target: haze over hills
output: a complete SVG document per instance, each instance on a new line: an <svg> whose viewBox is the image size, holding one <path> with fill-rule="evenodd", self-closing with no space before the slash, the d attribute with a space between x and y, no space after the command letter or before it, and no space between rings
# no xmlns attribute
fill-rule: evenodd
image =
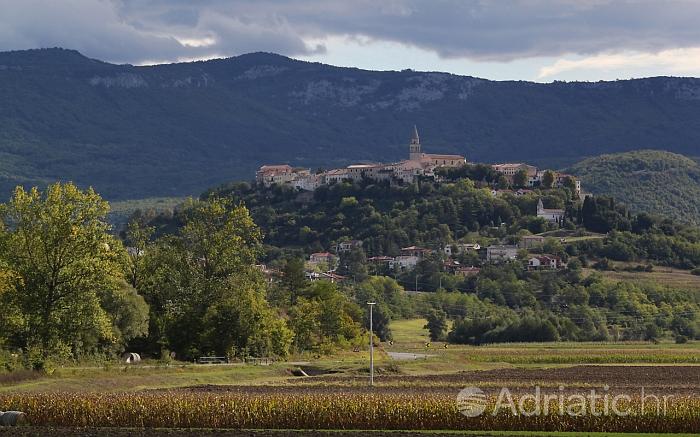
<svg viewBox="0 0 700 437"><path fill-rule="evenodd" d="M566 170L580 177L587 190L595 194L608 194L625 203L634 211L650 213L700 225L700 164L684 156L663 151L642 150L638 151L594 157L578 163Z"/></svg>
<svg viewBox="0 0 700 437"><path fill-rule="evenodd" d="M450 74L407 71L376 72L304 62L273 54L256 53L212 61L149 66L115 65L84 57L77 51L58 49L0 52L0 191L6 194L17 184L40 184L59 179L93 186L109 200L190 194L225 181L250 178L259 164L288 162L294 165L332 167L363 160L392 161L405 157L410 126L418 123L425 148L432 152L459 153L474 161L523 161L560 168L588 156L639 149L662 149L693 156L700 155L700 79L663 77L612 82L564 83L497 82Z"/></svg>

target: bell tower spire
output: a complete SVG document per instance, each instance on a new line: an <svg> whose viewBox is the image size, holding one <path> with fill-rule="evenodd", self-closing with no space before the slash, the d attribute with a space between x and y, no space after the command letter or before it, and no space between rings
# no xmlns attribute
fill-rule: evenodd
<svg viewBox="0 0 700 437"><path fill-rule="evenodd" d="M420 141L418 131L416 126L414 125L412 136L410 141L409 150L409 160L414 161L420 160L422 155Z"/></svg>

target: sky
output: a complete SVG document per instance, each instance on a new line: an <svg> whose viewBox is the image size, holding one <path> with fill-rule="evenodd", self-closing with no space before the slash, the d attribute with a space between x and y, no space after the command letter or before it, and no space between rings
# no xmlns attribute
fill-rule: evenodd
<svg viewBox="0 0 700 437"><path fill-rule="evenodd" d="M545 82L557 80L611 80L664 75L679 76L700 76L700 0L0 0L0 51L60 46L75 49L87 56L110 62L140 65L228 57L256 51L274 52L299 59L376 70L402 70L441 71L498 80L523 80Z"/></svg>

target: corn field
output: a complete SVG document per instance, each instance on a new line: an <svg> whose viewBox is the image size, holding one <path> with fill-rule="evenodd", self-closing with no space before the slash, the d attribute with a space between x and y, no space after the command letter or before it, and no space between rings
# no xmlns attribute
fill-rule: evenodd
<svg viewBox="0 0 700 437"><path fill-rule="evenodd" d="M620 417L609 414L571 416L558 414L557 408L552 408L548 414L533 416L515 415L502 409L495 415L491 414L496 404L495 396L488 396L486 412L478 417L470 418L461 415L454 396L385 391L374 393L322 393L309 395L230 393L193 393L174 391L165 392L97 394L93 393L0 394L0 410L18 410L26 412L29 423L34 426L93 427L229 428L246 429L372 429L395 430L504 430L618 432L697 432L700 428L700 399L696 396L675 396L669 400L665 415L658 415L653 404L642 410L639 397L629 400L631 415Z"/></svg>

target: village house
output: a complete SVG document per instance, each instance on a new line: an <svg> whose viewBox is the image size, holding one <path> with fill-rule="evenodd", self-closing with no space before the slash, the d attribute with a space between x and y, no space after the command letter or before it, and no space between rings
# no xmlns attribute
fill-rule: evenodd
<svg viewBox="0 0 700 437"><path fill-rule="evenodd" d="M326 172L322 174L322 183L327 185L329 184L341 182L344 180L349 179L348 173L347 169L334 169Z"/></svg>
<svg viewBox="0 0 700 437"><path fill-rule="evenodd" d="M334 250L338 253L351 251L352 249L361 247L363 243L361 240L350 240L348 241L344 241L339 243L334 246Z"/></svg>
<svg viewBox="0 0 700 437"><path fill-rule="evenodd" d="M490 262L498 262L514 260L517 258L518 247L513 245L492 245L487 247L487 254L486 259Z"/></svg>
<svg viewBox="0 0 700 437"><path fill-rule="evenodd" d="M432 250L415 246L410 246L401 249L401 256L413 256L418 258L422 258L426 255L432 252Z"/></svg>
<svg viewBox="0 0 700 437"><path fill-rule="evenodd" d="M284 184L291 183L295 180L302 177L306 177L310 175L310 169L294 168L286 164L282 165L264 165L256 172L256 182L261 183L266 186L270 186L274 184Z"/></svg>
<svg viewBox="0 0 700 437"><path fill-rule="evenodd" d="M260 271L261 271L267 283L273 283L274 279L280 277L282 274L281 270L269 268L264 264L258 264L254 266Z"/></svg>
<svg viewBox="0 0 700 437"><path fill-rule="evenodd" d="M538 235L526 235L521 237L519 244L520 248L529 249L534 248L542 245L545 241L545 237Z"/></svg>
<svg viewBox="0 0 700 437"><path fill-rule="evenodd" d="M375 256L373 257L368 258L368 262L375 264L388 264L395 259L393 257L385 256Z"/></svg>
<svg viewBox="0 0 700 437"><path fill-rule="evenodd" d="M303 175L296 178L291 183L294 187L300 190L307 191L313 191L323 184L323 178L321 175L311 174L307 175Z"/></svg>
<svg viewBox="0 0 700 437"><path fill-rule="evenodd" d="M563 220L565 213L564 209L544 209L543 203L540 198L537 205L537 217L542 218L548 222L559 223Z"/></svg>
<svg viewBox="0 0 700 437"><path fill-rule="evenodd" d="M449 273L454 273L454 272L457 268L461 267L461 264L457 261L450 259L449 259L443 262L443 270Z"/></svg>
<svg viewBox="0 0 700 437"><path fill-rule="evenodd" d="M321 274L321 279L324 279L329 281L333 283L339 283L343 282L347 280L347 277L342 275L337 274L334 272L330 271Z"/></svg>
<svg viewBox="0 0 700 437"><path fill-rule="evenodd" d="M460 266L454 270L454 274L457 276L465 277L469 277L478 275L480 271L480 268L475 267L471 266Z"/></svg>
<svg viewBox="0 0 700 437"><path fill-rule="evenodd" d="M320 252L311 254L309 259L309 263L314 264L318 264L325 263L330 269L335 265L337 258L336 256L328 252Z"/></svg>
<svg viewBox="0 0 700 437"><path fill-rule="evenodd" d="M537 168L531 165L523 163L505 163L501 164L495 164L491 167L497 172L502 174L508 178L512 182L514 175L520 171L524 171L528 177L535 176L537 172Z"/></svg>
<svg viewBox="0 0 700 437"><path fill-rule="evenodd" d="M528 259L528 269L533 270L555 270L561 267L561 260L557 257L546 255L541 256L535 256Z"/></svg>
<svg viewBox="0 0 700 437"><path fill-rule="evenodd" d="M453 243L455 244L445 246L442 251L449 256L457 255L471 251L477 251L481 249L481 246L477 243Z"/></svg>
<svg viewBox="0 0 700 437"><path fill-rule="evenodd" d="M389 267L393 269L414 269L420 260L419 256L406 255L402 255L394 258L393 260L389 262Z"/></svg>

